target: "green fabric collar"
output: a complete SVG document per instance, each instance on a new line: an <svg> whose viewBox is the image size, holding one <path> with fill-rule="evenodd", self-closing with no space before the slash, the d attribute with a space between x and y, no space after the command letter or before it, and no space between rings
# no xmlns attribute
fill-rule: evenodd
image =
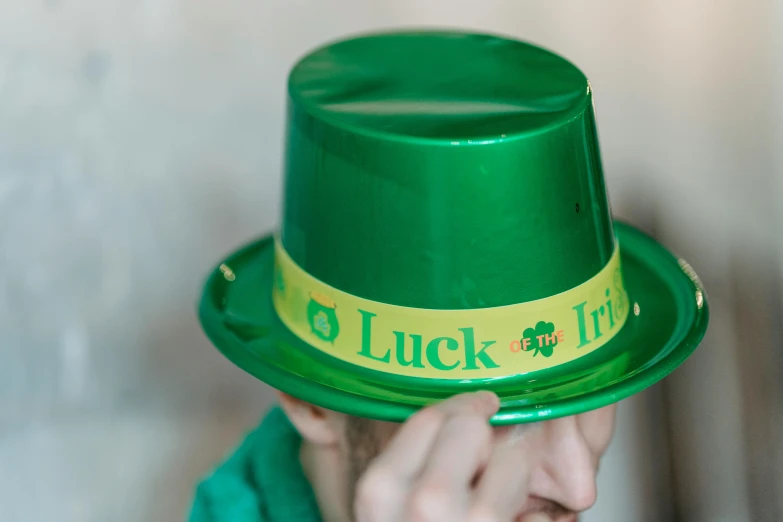
<svg viewBox="0 0 783 522"><path fill-rule="evenodd" d="M249 435L233 455L198 486L189 522L322 522L313 491L303 472L299 458L301 438L280 409L274 408L255 431Z"/></svg>

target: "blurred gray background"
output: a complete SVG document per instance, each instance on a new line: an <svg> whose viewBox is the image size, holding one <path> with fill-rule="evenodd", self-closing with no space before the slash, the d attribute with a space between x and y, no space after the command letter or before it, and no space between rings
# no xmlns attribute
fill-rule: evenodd
<svg viewBox="0 0 783 522"><path fill-rule="evenodd" d="M731 522L783 520L783 348L782 306L783 186L782 166L783 4L770 0L547 1L173 0L0 0L0 513L2 522L176 521L185 518L194 484L260 417L272 398L269 389L232 366L209 345L196 322L195 306L206 271L235 246L275 227L279 205L286 72L295 59L317 44L358 31L405 25L455 26L511 34L556 50L578 64L589 76L595 89L605 171L615 213L652 233L693 264L706 284L712 307L712 324L705 344L689 362L664 383L622 404L617 438L602 469L598 504L586 518L587 522Z"/></svg>

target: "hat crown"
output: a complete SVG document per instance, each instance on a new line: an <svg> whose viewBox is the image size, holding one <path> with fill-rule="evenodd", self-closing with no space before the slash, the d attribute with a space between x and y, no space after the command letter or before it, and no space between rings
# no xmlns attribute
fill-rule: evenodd
<svg viewBox="0 0 783 522"><path fill-rule="evenodd" d="M281 226L282 243L294 262L322 282L359 297L401 306L444 309L480 308L520 303L551 296L579 285L597 274L610 258L614 248L614 235L599 154L591 88L585 76L567 60L533 45L493 36L439 32L413 32L371 35L331 44L303 58L291 72L283 218Z"/></svg>

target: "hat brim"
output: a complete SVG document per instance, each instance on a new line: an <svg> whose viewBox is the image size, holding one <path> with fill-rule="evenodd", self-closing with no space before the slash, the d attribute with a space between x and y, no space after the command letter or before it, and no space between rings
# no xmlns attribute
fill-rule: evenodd
<svg viewBox="0 0 783 522"><path fill-rule="evenodd" d="M632 226L617 222L615 228L620 246L624 280L632 308L623 329L606 345L575 361L545 370L500 378L467 381L437 380L391 375L349 364L316 350L291 333L279 320L271 302L273 278L273 242L271 236L258 240L231 255L208 278L199 309L201 323L208 337L227 358L249 373L277 389L319 406L360 417L401 422L423 406L461 392L484 389L497 393L501 400L501 408L491 421L497 425L531 422L568 416L606 406L641 391L667 376L691 354L703 337L708 323L708 307L703 288L690 267L676 258L656 241Z"/></svg>

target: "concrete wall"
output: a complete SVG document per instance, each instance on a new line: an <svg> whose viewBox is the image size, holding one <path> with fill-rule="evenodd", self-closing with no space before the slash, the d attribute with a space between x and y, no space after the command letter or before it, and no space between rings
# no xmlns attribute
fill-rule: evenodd
<svg viewBox="0 0 783 522"><path fill-rule="evenodd" d="M602 471L600 501L587 522L727 521L780 520L780 477L771 463L779 429L779 376L774 347L781 347L780 323L780 161L781 13L771 0L753 2L495 1L397 0L393 2L274 0L0 0L0 295L0 520L34 522L175 521L185 517L193 483L257 420L271 399L269 390L226 362L202 336L193 312L205 271L233 246L274 228L279 205L285 74L292 61L313 46L348 33L398 25L452 25L512 34L557 50L584 68L595 88L606 175L616 213L653 232L692 263L705 281L713 305L713 326L699 354L664 385L622 404L618 436Z"/></svg>

